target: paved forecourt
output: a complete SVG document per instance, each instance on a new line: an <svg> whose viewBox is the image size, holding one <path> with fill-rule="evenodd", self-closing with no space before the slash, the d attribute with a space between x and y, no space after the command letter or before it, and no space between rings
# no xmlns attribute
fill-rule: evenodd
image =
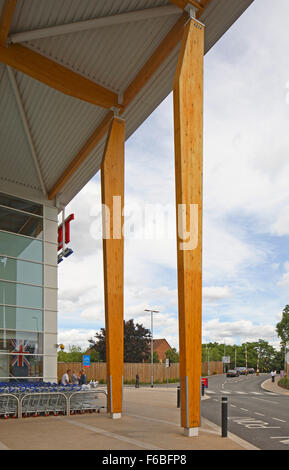
<svg viewBox="0 0 289 470"><path fill-rule="evenodd" d="M14 420L0 421L0 449L67 450L81 449L86 450L177 450L239 450L252 448L246 442L232 436L222 439L220 429L203 419L198 437L185 437L180 426L180 411L177 407L177 395L176 388L139 388L124 388L125 409L121 420L113 420L105 413L55 417L43 417Z"/></svg>

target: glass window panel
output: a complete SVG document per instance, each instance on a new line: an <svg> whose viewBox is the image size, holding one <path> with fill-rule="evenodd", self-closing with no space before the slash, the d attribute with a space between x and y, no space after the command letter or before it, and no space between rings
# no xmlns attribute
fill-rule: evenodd
<svg viewBox="0 0 289 470"><path fill-rule="evenodd" d="M36 377L43 377L43 356L38 356L10 354L0 354L0 378L5 379L11 378L12 379L20 379L18 378L26 379Z"/></svg>
<svg viewBox="0 0 289 470"><path fill-rule="evenodd" d="M35 240L3 232L0 232L0 253L12 257L25 259L30 261L43 262L43 245L42 241Z"/></svg>
<svg viewBox="0 0 289 470"><path fill-rule="evenodd" d="M18 332L6 330L0 330L0 354L4 352L18 354L23 352L23 355L30 354L43 354L43 333L22 332Z"/></svg>
<svg viewBox="0 0 289 470"><path fill-rule="evenodd" d="M0 193L0 205L4 206L9 207L27 212L35 214L42 216L43 212L43 208L41 205L28 201L27 201L14 197Z"/></svg>
<svg viewBox="0 0 289 470"><path fill-rule="evenodd" d="M41 239L43 234L43 219L22 213L6 208L0 207L0 230L15 233L22 235Z"/></svg>
<svg viewBox="0 0 289 470"><path fill-rule="evenodd" d="M28 284L43 285L43 265L39 264L22 261L17 260L8 258L0 255L0 279L5 280L27 283Z"/></svg>
<svg viewBox="0 0 289 470"><path fill-rule="evenodd" d="M39 310L34 310L15 307L0 306L0 329L5 329L24 331L43 331L43 311Z"/></svg>
<svg viewBox="0 0 289 470"><path fill-rule="evenodd" d="M43 288L39 287L29 286L18 284L11 283L0 281L0 304L5 305L12 305L24 307L43 308Z"/></svg>

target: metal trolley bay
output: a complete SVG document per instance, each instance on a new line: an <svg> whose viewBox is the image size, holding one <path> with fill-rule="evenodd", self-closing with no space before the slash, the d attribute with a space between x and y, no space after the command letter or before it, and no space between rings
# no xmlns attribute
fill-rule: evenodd
<svg viewBox="0 0 289 470"><path fill-rule="evenodd" d="M100 413L102 409L107 410L107 390L95 388L95 384L86 386L70 385L64 386L51 383L28 383L10 382L8 383L0 383L0 418L8 419L11 418L20 418L44 416L72 415L79 413L91 413L96 412Z"/></svg>

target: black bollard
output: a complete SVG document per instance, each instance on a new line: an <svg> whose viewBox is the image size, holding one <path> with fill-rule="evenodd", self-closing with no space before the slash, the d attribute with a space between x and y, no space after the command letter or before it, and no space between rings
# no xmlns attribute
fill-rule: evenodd
<svg viewBox="0 0 289 470"><path fill-rule="evenodd" d="M226 438L228 433L228 401L227 397L222 397L221 411L222 417L222 438Z"/></svg>
<svg viewBox="0 0 289 470"><path fill-rule="evenodd" d="M136 379L135 388L139 388L139 376L140 375L136 374Z"/></svg>
<svg viewBox="0 0 289 470"><path fill-rule="evenodd" d="M177 408L180 408L181 400L181 390L179 385L177 388Z"/></svg>
<svg viewBox="0 0 289 470"><path fill-rule="evenodd" d="M206 395L205 394L205 385L202 381L202 390L201 388L202 392L202 396Z"/></svg>

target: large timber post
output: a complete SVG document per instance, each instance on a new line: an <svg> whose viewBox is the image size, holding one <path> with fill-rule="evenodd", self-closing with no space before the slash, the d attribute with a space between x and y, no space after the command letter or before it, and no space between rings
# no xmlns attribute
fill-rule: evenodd
<svg viewBox="0 0 289 470"><path fill-rule="evenodd" d="M108 137L101 170L102 201L103 207L103 253L104 275L105 318L106 330L106 351L108 398L108 411L114 419L121 417L122 410L124 343L123 305L124 301L123 293L124 261L123 218L124 196L124 161L125 127L124 120L117 118L113 118Z"/></svg>
<svg viewBox="0 0 289 470"><path fill-rule="evenodd" d="M200 425L200 409L201 345L202 311L202 190L203 168L203 68L204 46L204 26L192 17L185 27L174 84L175 160L177 223L178 280L180 364L181 398L181 424L184 428L185 434L189 436L198 435L198 429Z"/></svg>

